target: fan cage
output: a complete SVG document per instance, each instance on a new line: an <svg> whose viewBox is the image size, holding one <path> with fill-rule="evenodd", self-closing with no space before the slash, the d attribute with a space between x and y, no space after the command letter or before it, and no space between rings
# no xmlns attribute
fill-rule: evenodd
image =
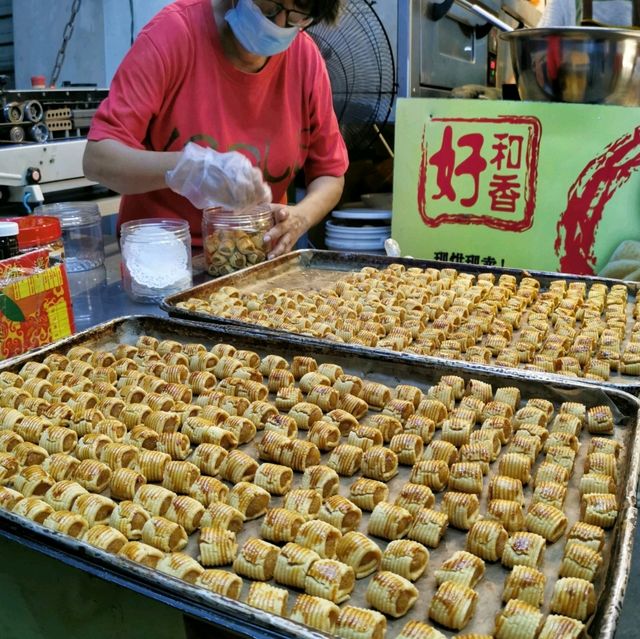
<svg viewBox="0 0 640 639"><path fill-rule="evenodd" d="M329 26L324 24L314 25L308 31L318 46L326 64L333 92L333 104L343 136L351 156L367 151L378 138L375 125L382 129L389 119L397 91L395 65L391 43L382 22L370 0L348 0L337 25Z"/></svg>

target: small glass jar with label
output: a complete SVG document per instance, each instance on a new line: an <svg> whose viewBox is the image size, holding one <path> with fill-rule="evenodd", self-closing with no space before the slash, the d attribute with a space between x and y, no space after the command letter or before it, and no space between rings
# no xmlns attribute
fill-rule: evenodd
<svg viewBox="0 0 640 639"><path fill-rule="evenodd" d="M270 247L265 244L264 236L274 225L273 214L270 205L262 205L238 211L217 207L206 209L203 214L202 227L203 245L207 270L212 276L220 276L266 260Z"/></svg>
<svg viewBox="0 0 640 639"><path fill-rule="evenodd" d="M5 259L15 257L19 252L18 238L19 230L18 223L6 221L0 221L0 259Z"/></svg>

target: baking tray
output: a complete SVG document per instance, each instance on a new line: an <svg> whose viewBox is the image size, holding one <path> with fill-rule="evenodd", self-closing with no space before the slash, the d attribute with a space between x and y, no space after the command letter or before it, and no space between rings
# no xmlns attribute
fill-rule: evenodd
<svg viewBox="0 0 640 639"><path fill-rule="evenodd" d="M275 353L290 359L294 355L304 354L341 365L346 372L391 385L401 382L415 384L425 389L444 374L456 374L498 385L518 386L525 398L536 396L548 399L557 404L562 401L582 401L589 404L609 403L616 416L616 437L624 443L620 470L619 495L620 510L616 525L609 535L605 555L606 567L596 581L598 608L589 625L589 635L606 639L613 639L630 571L637 514L636 495L640 465L639 415L640 402L630 394L614 388L600 388L579 382L563 380L553 384L523 377L514 369L499 371L471 365L454 369L439 360L399 361L391 355L370 350L357 357L326 342L311 344L306 340L249 333L235 327L221 327L147 316L132 316L113 320L34 352L4 362L0 370L18 370L26 361L40 359L51 352L65 352L72 346L83 344L95 348L112 346L119 342L134 343L139 335L148 334L159 338L201 342L208 346L221 341L242 348L254 350L260 354ZM259 611L240 602L228 600L153 570L137 565L65 536L55 533L6 511L0 511L0 535L80 569L165 603L209 624L250 637L265 637L319 639L325 635L282 618ZM495 603L499 598L505 569L488 563L485 578L477 587L483 610L490 599ZM432 551L426 579L433 579L433 571L445 557L460 547L466 533L450 528L439 548ZM425 619L428 600L424 593L434 589L433 584L423 585L418 582L421 596L414 610L402 619L390 623L389 639L411 618ZM464 632L490 632L494 613L483 615L480 608L473 619ZM557 544L548 548L546 564L555 573L561 550ZM366 580L359 580L360 592L354 591L352 605L363 605L362 584ZM577 472L569 485L576 490ZM365 518L359 529L366 531ZM246 596L246 580L242 597Z"/></svg>
<svg viewBox="0 0 640 639"><path fill-rule="evenodd" d="M160 306L172 317L196 321L251 328L265 335L295 334L287 331L259 326L245 321L178 308L177 304L192 298L207 298L225 286L233 286L244 292L261 292L271 288L279 287L287 290L316 291L333 284L344 272L355 271L367 266L383 269L394 262L408 267L431 268L455 268L460 272L473 274L492 273L496 275L511 274L519 280L523 277L532 277L540 281L543 289L553 280L564 279L570 282L584 282L589 286L595 283L602 283L609 287L615 284L624 284L630 294L637 298L640 283L581 275L577 275L522 269L490 267L407 258L397 258L370 254L337 252L307 249L296 251L216 279L167 297ZM618 387L634 394L640 394L640 377L624 376L612 370L610 379L605 382L584 381L588 383L604 384ZM550 373L528 371L523 368L518 370L535 378L551 381L567 377ZM359 354L371 351L370 347L339 343L338 347ZM397 358L442 359L432 356L425 356L393 351ZM629 311L628 316L630 325L634 321ZM487 364L487 369L494 370L494 365ZM373 348L378 353L384 349Z"/></svg>

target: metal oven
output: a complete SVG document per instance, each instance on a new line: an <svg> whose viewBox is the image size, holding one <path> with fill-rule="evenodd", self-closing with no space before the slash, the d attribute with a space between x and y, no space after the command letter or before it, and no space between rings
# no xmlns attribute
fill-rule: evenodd
<svg viewBox="0 0 640 639"><path fill-rule="evenodd" d="M400 97L446 97L451 89L464 85L500 86L503 81L500 73L507 67L498 59L502 52L495 27L471 11L462 7L453 0L436 1L432 0L398 0L398 61L399 93ZM541 14L528 0L484 0L481 6L511 26L535 26Z"/></svg>

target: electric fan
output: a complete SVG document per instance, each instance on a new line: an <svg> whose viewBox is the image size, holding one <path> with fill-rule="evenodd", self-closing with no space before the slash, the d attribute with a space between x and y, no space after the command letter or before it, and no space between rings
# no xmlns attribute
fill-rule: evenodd
<svg viewBox="0 0 640 639"><path fill-rule="evenodd" d="M326 63L332 87L334 107L344 139L351 154L360 153L367 150L377 138L380 130L388 120L396 93L395 67L392 49L385 29L370 0L346 0L338 25L333 27L322 24L312 26L308 32L317 44Z"/></svg>

